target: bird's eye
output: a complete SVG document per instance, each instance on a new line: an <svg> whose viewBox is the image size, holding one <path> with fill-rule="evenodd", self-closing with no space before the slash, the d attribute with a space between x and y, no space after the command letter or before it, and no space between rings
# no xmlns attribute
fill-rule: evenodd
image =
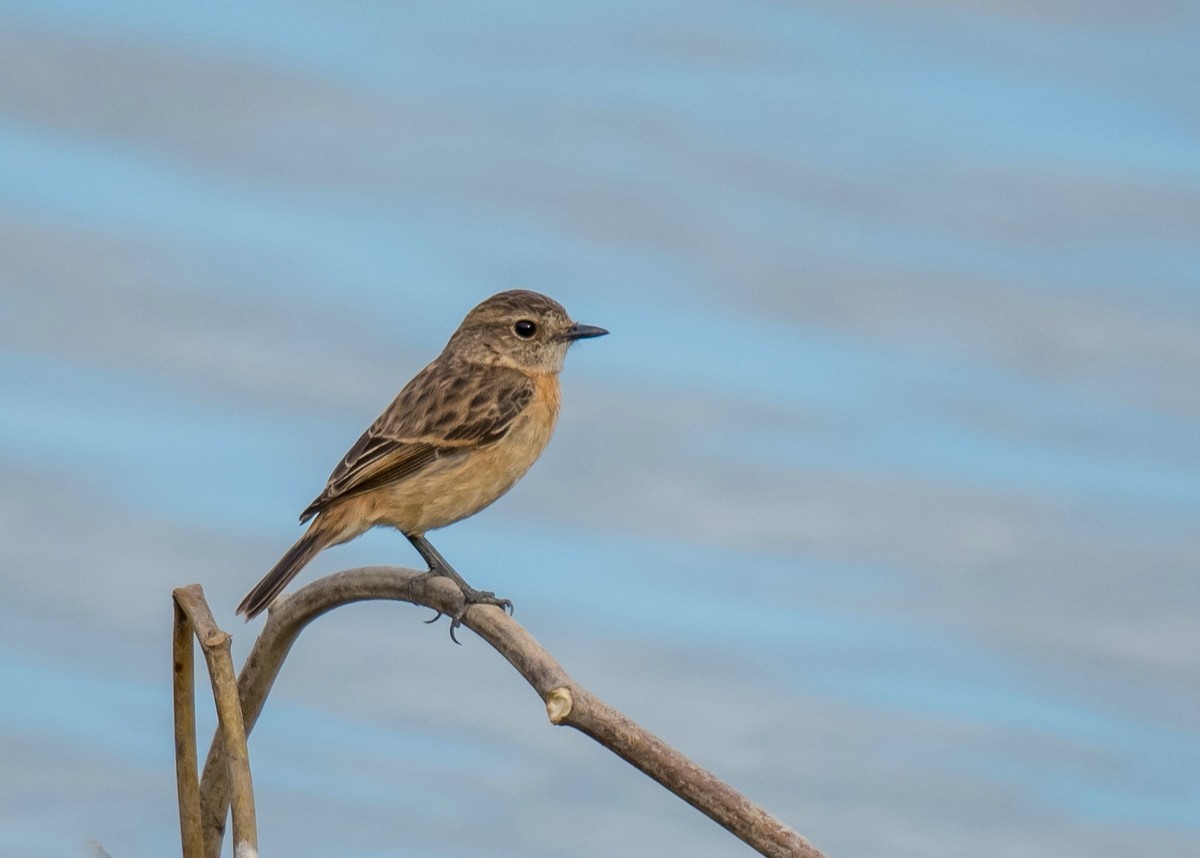
<svg viewBox="0 0 1200 858"><path fill-rule="evenodd" d="M530 339L537 333L537 323L527 319L523 319L516 322L513 327L515 334L522 339Z"/></svg>

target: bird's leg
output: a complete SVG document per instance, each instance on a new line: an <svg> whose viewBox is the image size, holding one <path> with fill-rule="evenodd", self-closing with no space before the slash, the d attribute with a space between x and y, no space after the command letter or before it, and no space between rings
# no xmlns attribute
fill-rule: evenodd
<svg viewBox="0 0 1200 858"><path fill-rule="evenodd" d="M477 590L469 585L448 563L423 535L406 535L410 542L428 564L430 573L450 578L460 587L464 598L464 607L451 621L451 637L457 641L454 635L455 629L460 625L467 607L473 604L485 604L499 606L508 613L512 613L512 604L510 600L496 597L493 592ZM430 622L435 621L443 614L439 613Z"/></svg>

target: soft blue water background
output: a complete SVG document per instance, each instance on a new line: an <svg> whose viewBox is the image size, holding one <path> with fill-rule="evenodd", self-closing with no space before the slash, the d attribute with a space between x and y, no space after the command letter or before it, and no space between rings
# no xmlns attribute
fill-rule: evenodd
<svg viewBox="0 0 1200 858"><path fill-rule="evenodd" d="M115 4L0 1L0 788L0 857L77 856L94 839L117 858L177 851L168 686L169 589L199 580L241 656L253 636L231 609L298 533L293 521L349 444L480 298L517 285L545 291L613 335L572 351L559 433L541 462L507 499L435 540L470 580L513 598L521 621L584 683L838 856L1064 856L1200 854L1200 389L1200 61L1196 4L887 3ZM367 856L743 855L737 841L580 736L548 727L535 696L477 639L455 648L413 608L360 604L323 619L297 646L251 743L264 854ZM361 563L418 561L399 536L379 532L321 557L304 577Z"/></svg>

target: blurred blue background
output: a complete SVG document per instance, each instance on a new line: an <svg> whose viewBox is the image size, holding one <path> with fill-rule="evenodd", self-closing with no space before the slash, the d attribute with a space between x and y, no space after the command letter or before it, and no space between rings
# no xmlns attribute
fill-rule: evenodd
<svg viewBox="0 0 1200 858"><path fill-rule="evenodd" d="M257 628L234 619L233 606L299 533L295 520L350 444L479 299L514 286L544 291L613 335L572 350L558 436L528 478L488 512L434 535L435 544L474 583L514 599L518 617L579 680L838 856L1200 855L1200 101L1196 3L869 2L507 3L113 3L0 0L0 808L0 856L76 856L94 839L116 858L177 854L169 684L170 588L199 581L242 658ZM412 606L353 605L321 620L298 643L251 741L264 854L300 856L744 856L742 844L577 733L549 727L534 693L476 637L457 647ZM322 555L301 579L361 563L419 563L401 536L379 532Z"/></svg>

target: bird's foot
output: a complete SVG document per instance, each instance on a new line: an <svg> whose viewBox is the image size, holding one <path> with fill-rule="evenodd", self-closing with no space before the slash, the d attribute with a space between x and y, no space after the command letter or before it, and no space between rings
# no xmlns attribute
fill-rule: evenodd
<svg viewBox="0 0 1200 858"><path fill-rule="evenodd" d="M455 633L457 628L461 626L467 610L470 606L477 604L491 605L499 607L511 616L513 608L511 600L497 597L494 592L477 590L469 586L460 586L463 596L463 606L451 617L450 634L452 640L457 644L462 644L458 640ZM437 611L434 617L424 622L428 624L434 623L443 616L443 611Z"/></svg>
<svg viewBox="0 0 1200 858"><path fill-rule="evenodd" d="M513 604L509 599L499 598L491 591L482 591L469 587L462 587L465 607L475 604L485 604L499 607L511 616L513 609Z"/></svg>
<svg viewBox="0 0 1200 858"><path fill-rule="evenodd" d="M456 644L460 643L455 634L456 629L460 626L468 608L477 604L491 605L499 607L507 613L511 614L513 608L511 600L496 597L492 591L480 591L468 586L462 588L464 600L463 606L452 618L450 626L450 637Z"/></svg>

